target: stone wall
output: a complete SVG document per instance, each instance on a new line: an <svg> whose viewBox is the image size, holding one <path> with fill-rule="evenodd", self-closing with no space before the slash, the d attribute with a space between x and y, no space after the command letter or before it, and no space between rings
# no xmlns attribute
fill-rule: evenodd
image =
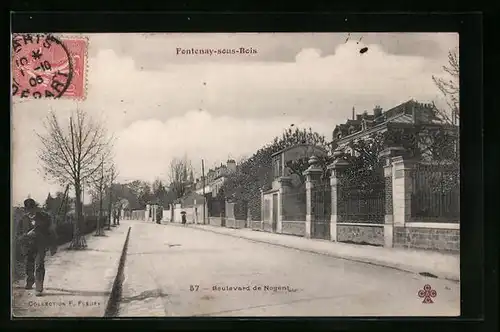
<svg viewBox="0 0 500 332"><path fill-rule="evenodd" d="M262 225L261 221L249 221L248 223L248 227L253 229L256 230L262 230Z"/></svg>
<svg viewBox="0 0 500 332"><path fill-rule="evenodd" d="M236 228L236 220L234 218L226 217L226 220L225 227L232 228Z"/></svg>
<svg viewBox="0 0 500 332"><path fill-rule="evenodd" d="M282 224L282 233L285 234L296 235L301 236L305 236L306 226L306 225L305 221L283 221Z"/></svg>
<svg viewBox="0 0 500 332"><path fill-rule="evenodd" d="M267 222L264 222L263 225L263 230L268 232L272 232L272 227L271 223Z"/></svg>
<svg viewBox="0 0 500 332"><path fill-rule="evenodd" d="M221 218L217 217L209 217L209 224L215 226L221 226L222 221Z"/></svg>
<svg viewBox="0 0 500 332"><path fill-rule="evenodd" d="M459 252L460 248L460 230L456 229L423 228L417 227L394 227L394 247L407 248L429 249L436 250L442 250L454 252Z"/></svg>
<svg viewBox="0 0 500 332"><path fill-rule="evenodd" d="M145 220L146 212L145 210L134 210L132 211L131 212L131 218L134 220Z"/></svg>
<svg viewBox="0 0 500 332"><path fill-rule="evenodd" d="M244 220L239 220L232 218L226 218L226 223L225 227L232 228L245 228L246 224L246 221Z"/></svg>
<svg viewBox="0 0 500 332"><path fill-rule="evenodd" d="M172 218L171 217L171 210L167 209L163 209L162 212L162 221L165 222L170 222Z"/></svg>
<svg viewBox="0 0 500 332"><path fill-rule="evenodd" d="M384 244L384 230L383 225L375 225L371 226L361 225L342 225L340 222L337 226L337 242L350 242L360 244L367 244L383 246Z"/></svg>

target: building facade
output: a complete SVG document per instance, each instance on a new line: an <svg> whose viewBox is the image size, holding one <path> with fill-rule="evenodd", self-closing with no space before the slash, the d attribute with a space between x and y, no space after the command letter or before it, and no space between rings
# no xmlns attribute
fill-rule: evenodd
<svg viewBox="0 0 500 332"><path fill-rule="evenodd" d="M195 188L196 193L202 195L203 193L208 194L212 194L212 197L215 197L222 187L228 176L236 171L236 162L230 158L225 165L221 164L220 166L213 169L210 169L204 179L202 177L196 180L195 184Z"/></svg>
<svg viewBox="0 0 500 332"><path fill-rule="evenodd" d="M332 134L332 149L337 148L341 149L345 152L354 154L354 151L349 147L350 143L365 140L372 135L380 134L401 129L412 129L418 126L430 129L445 129L456 130L456 126L446 124L437 116L434 105L422 103L412 100L408 101L386 111L384 111L379 106L375 107L371 115L366 110L361 114L355 114L354 109L352 119L348 119L344 124L340 124L335 127ZM426 140L419 140L419 144L423 144Z"/></svg>
<svg viewBox="0 0 500 332"><path fill-rule="evenodd" d="M287 165L291 162L303 159L307 160L313 156L320 157L325 156L329 153L322 147L309 144L298 144L282 150L272 155L273 171L273 180L270 189L261 191L261 210L262 228L267 231L289 234L301 233L305 229L306 215L306 202L305 185L297 174L293 174Z"/></svg>

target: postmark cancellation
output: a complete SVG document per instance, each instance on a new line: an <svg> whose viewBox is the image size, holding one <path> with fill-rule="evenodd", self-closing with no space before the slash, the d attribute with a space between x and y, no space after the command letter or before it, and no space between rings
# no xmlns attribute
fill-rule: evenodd
<svg viewBox="0 0 500 332"><path fill-rule="evenodd" d="M12 35L11 59L12 75L12 98L28 98L32 99L53 98L86 99L87 75L88 39L82 36L58 36L51 34L16 34Z"/></svg>

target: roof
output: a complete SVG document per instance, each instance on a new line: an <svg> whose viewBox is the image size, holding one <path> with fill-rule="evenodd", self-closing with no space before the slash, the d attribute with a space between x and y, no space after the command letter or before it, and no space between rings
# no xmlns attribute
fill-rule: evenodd
<svg viewBox="0 0 500 332"><path fill-rule="evenodd" d="M324 150L326 153L326 150L320 146L312 144L297 144L290 146L270 155L273 157L279 154L281 154L291 149L303 146L306 147L310 147L315 148L320 150Z"/></svg>
<svg viewBox="0 0 500 332"><path fill-rule="evenodd" d="M427 124L442 124L436 117L433 106L430 104L424 104L413 100L409 100L384 112L379 116L364 114L358 114L355 120L349 119L343 124L337 125L333 131L333 141L343 141L360 135L363 136L369 133L378 131L386 127L388 123L395 124L415 124L414 114L415 109L419 111L416 115L418 116L418 120ZM366 121L366 126L363 131L363 121ZM341 138L338 138L337 133L341 134Z"/></svg>

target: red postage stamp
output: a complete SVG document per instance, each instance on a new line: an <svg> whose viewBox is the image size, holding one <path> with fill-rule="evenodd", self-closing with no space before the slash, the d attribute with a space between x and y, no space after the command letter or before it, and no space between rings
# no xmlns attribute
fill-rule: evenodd
<svg viewBox="0 0 500 332"><path fill-rule="evenodd" d="M50 34L17 34L12 37L12 97L41 99L39 98L63 98L84 99L86 92L86 69L88 42L85 38L59 38Z"/></svg>

